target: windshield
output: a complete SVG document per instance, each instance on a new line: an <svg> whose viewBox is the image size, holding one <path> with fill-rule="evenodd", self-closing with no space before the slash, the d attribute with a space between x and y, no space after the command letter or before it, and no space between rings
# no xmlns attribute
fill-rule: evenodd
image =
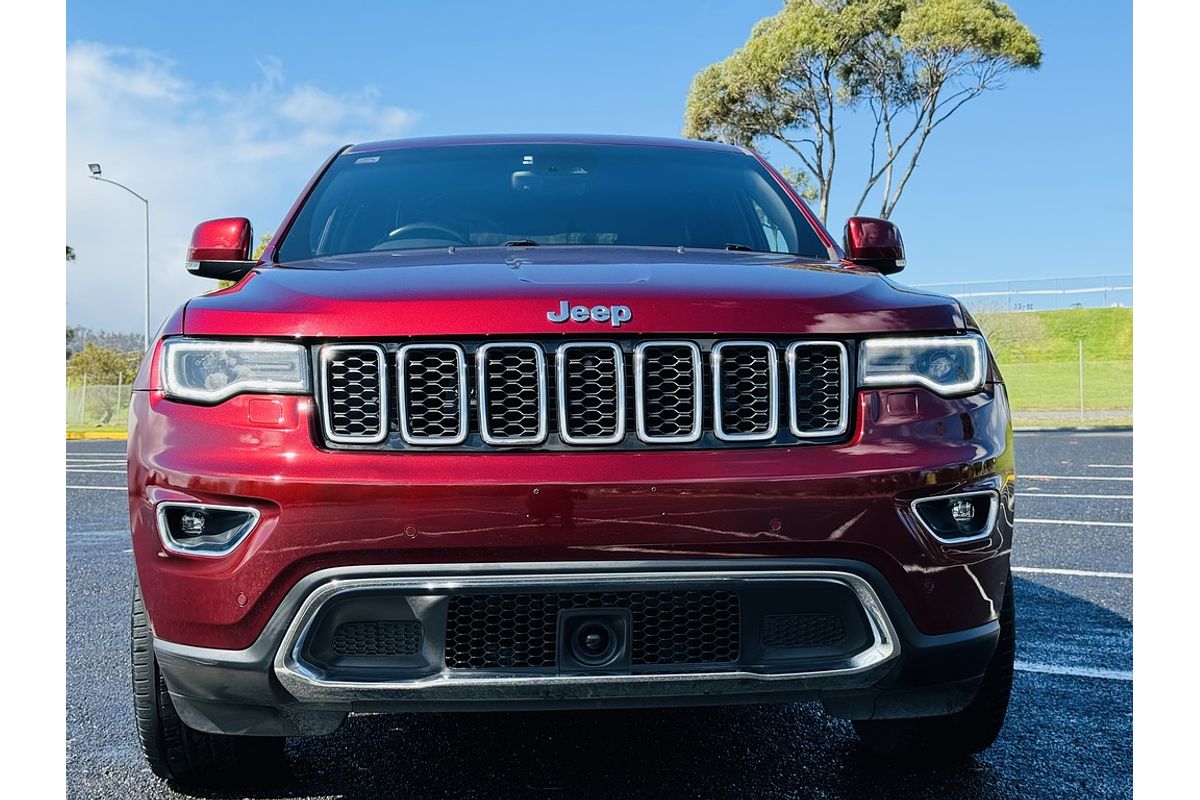
<svg viewBox="0 0 1200 800"><path fill-rule="evenodd" d="M309 196L279 249L278 259L283 262L354 253L432 248L519 245L602 245L687 247L777 252L824 260L830 256L812 226L757 160L742 153L660 146L569 144L495 144L403 148L338 156Z"/></svg>

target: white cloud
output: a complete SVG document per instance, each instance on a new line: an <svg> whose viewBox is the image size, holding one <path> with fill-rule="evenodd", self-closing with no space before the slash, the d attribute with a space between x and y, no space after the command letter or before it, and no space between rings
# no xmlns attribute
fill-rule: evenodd
<svg viewBox="0 0 1200 800"><path fill-rule="evenodd" d="M76 249L77 261L67 265L67 323L124 331L141 331L144 264L143 206L118 188L87 179L87 163L100 162L106 176L127 185L151 200L152 330L188 297L212 289L215 284L186 274L183 255L193 226L202 219L236 215L250 217L258 234L269 233L322 160L344 143L406 135L416 119L413 111L387 103L372 85L340 93L309 84L287 85L283 62L273 58L247 63L247 83L237 87L198 84L181 77L179 67L162 53L77 41L67 49L67 243Z"/></svg>

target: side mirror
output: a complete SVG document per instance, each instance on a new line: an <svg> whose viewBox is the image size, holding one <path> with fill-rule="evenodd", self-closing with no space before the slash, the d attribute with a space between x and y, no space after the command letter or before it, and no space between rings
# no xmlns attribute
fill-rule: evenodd
<svg viewBox="0 0 1200 800"><path fill-rule="evenodd" d="M191 273L203 277L225 280L237 280L244 276L254 267L256 262L251 259L252 230L250 221L245 218L224 218L202 222L194 229L187 256L186 267Z"/></svg>
<svg viewBox="0 0 1200 800"><path fill-rule="evenodd" d="M844 248L847 260L856 265L870 268L884 274L892 274L903 270L906 264L903 243L899 229L896 225L886 220L867 217L852 217L847 220L844 232Z"/></svg>

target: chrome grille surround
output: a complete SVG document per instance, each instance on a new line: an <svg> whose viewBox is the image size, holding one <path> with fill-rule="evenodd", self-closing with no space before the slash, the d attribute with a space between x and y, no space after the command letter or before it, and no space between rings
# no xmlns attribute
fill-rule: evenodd
<svg viewBox="0 0 1200 800"><path fill-rule="evenodd" d="M489 340L314 343L310 355L317 380L318 439L333 449L423 450L468 448L481 451L529 448L566 452L585 448L658 449L695 447L782 446L825 442L844 437L852 426L855 355L852 342L770 337L740 339L678 336L673 338L623 337L620 341L549 337ZM695 396L693 377L698 374L700 396Z"/></svg>
<svg viewBox="0 0 1200 800"><path fill-rule="evenodd" d="M713 399L713 433L721 441L736 442L768 441L775 438L778 432L778 364L776 345L769 341L753 340L721 341L712 347L711 356ZM731 430L725 423L739 424L749 417L741 412L744 404L754 407L757 415L767 414L766 424L757 426L757 430ZM763 351L761 368L754 362L753 351ZM731 419L726 419L728 401L736 403ZM765 369L766 387L756 378ZM732 362L737 374L731 376L728 367Z"/></svg>
<svg viewBox="0 0 1200 800"><path fill-rule="evenodd" d="M636 432L639 439L649 443L687 443L697 441L703 433L702 386L703 382L700 347L693 342L680 340L641 342L634 351L635 413ZM679 361L686 359L691 371L690 389L680 385ZM663 355L655 356L655 351L667 351L666 358L674 360L675 364L662 362ZM685 357L680 351L686 351Z"/></svg>
<svg viewBox="0 0 1200 800"><path fill-rule="evenodd" d="M848 428L850 394L847 347L840 341L797 341L788 346L786 353L789 382L789 424L792 434L799 438L828 437L843 434ZM799 369L803 351L823 350L834 352L816 353L809 357L808 369ZM808 397L800 397L799 386L802 379L808 383Z"/></svg>
<svg viewBox="0 0 1200 800"><path fill-rule="evenodd" d="M556 366L559 436L566 444L581 445L602 445L620 443L625 437L626 395L624 357L621 347L613 342L581 342L562 343L557 349ZM612 356L588 364L582 360L588 356L572 356L575 351L592 351L597 356L606 351ZM595 434L586 431L599 429ZM610 366L604 368L605 360Z"/></svg>
<svg viewBox="0 0 1200 800"><path fill-rule="evenodd" d="M405 345L399 349L397 360L399 422L401 438L407 443L417 445L458 445L466 441L469 429L467 368L465 351L460 345L453 343L421 343ZM444 359L446 353L453 353L453 360ZM423 372L410 374L410 369ZM422 357L421 353L436 355ZM444 397L452 391L453 397Z"/></svg>
<svg viewBox="0 0 1200 800"><path fill-rule="evenodd" d="M539 344L528 342L485 343L476 351L476 364L480 435L485 444L501 446L538 445L545 441L548 433L547 382L544 351ZM513 361L522 352L532 354L532 362ZM504 375L500 377L492 375L497 366L493 359L499 360ZM506 390L516 385L517 392L499 390L501 380ZM533 368L532 373L522 370L530 362ZM529 416L533 414L533 425L529 425Z"/></svg>
<svg viewBox="0 0 1200 800"><path fill-rule="evenodd" d="M319 362L323 396L321 419L325 438L329 441L338 443L371 444L382 442L388 435L387 415L388 401L386 354L382 346L372 344L335 344L323 346L320 350ZM374 367L374 376L360 374L370 366ZM369 354L369 359L364 359L362 355L355 356L350 353ZM358 377L352 377L353 372L360 373Z"/></svg>

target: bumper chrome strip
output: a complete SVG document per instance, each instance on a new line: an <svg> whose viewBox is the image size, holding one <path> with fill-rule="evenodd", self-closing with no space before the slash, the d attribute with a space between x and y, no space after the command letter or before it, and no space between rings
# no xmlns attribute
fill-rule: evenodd
<svg viewBox="0 0 1200 800"><path fill-rule="evenodd" d="M713 569L665 569L661 561L654 570L639 570L637 564L622 565L604 564L605 572L589 571L586 564L469 565L479 570L490 569L492 574L473 574L459 570L440 572L430 566L425 573L379 577L348 576L329 580L311 589L288 626L274 658L274 672L283 686L301 702L350 702L368 697L393 700L464 699L514 695L527 690L534 696L553 689L603 693L606 687L633 696L669 692L675 687L709 686L704 692L740 691L746 684L829 679L860 674L896 657L899 652L898 636L878 596L866 579L848 572L814 569ZM550 588L574 586L590 590L618 586L649 588L695 584L740 584L766 581L831 582L851 588L862 606L874 640L868 647L834 666L816 671L767 673L740 670L715 672L657 672L649 674L596 675L474 676L443 668L440 673L418 678L384 682L328 680L301 659L302 648L320 608L331 599L348 592L385 589L399 592L448 593L466 589L516 589L533 586ZM523 567L527 571L506 573L502 568Z"/></svg>

